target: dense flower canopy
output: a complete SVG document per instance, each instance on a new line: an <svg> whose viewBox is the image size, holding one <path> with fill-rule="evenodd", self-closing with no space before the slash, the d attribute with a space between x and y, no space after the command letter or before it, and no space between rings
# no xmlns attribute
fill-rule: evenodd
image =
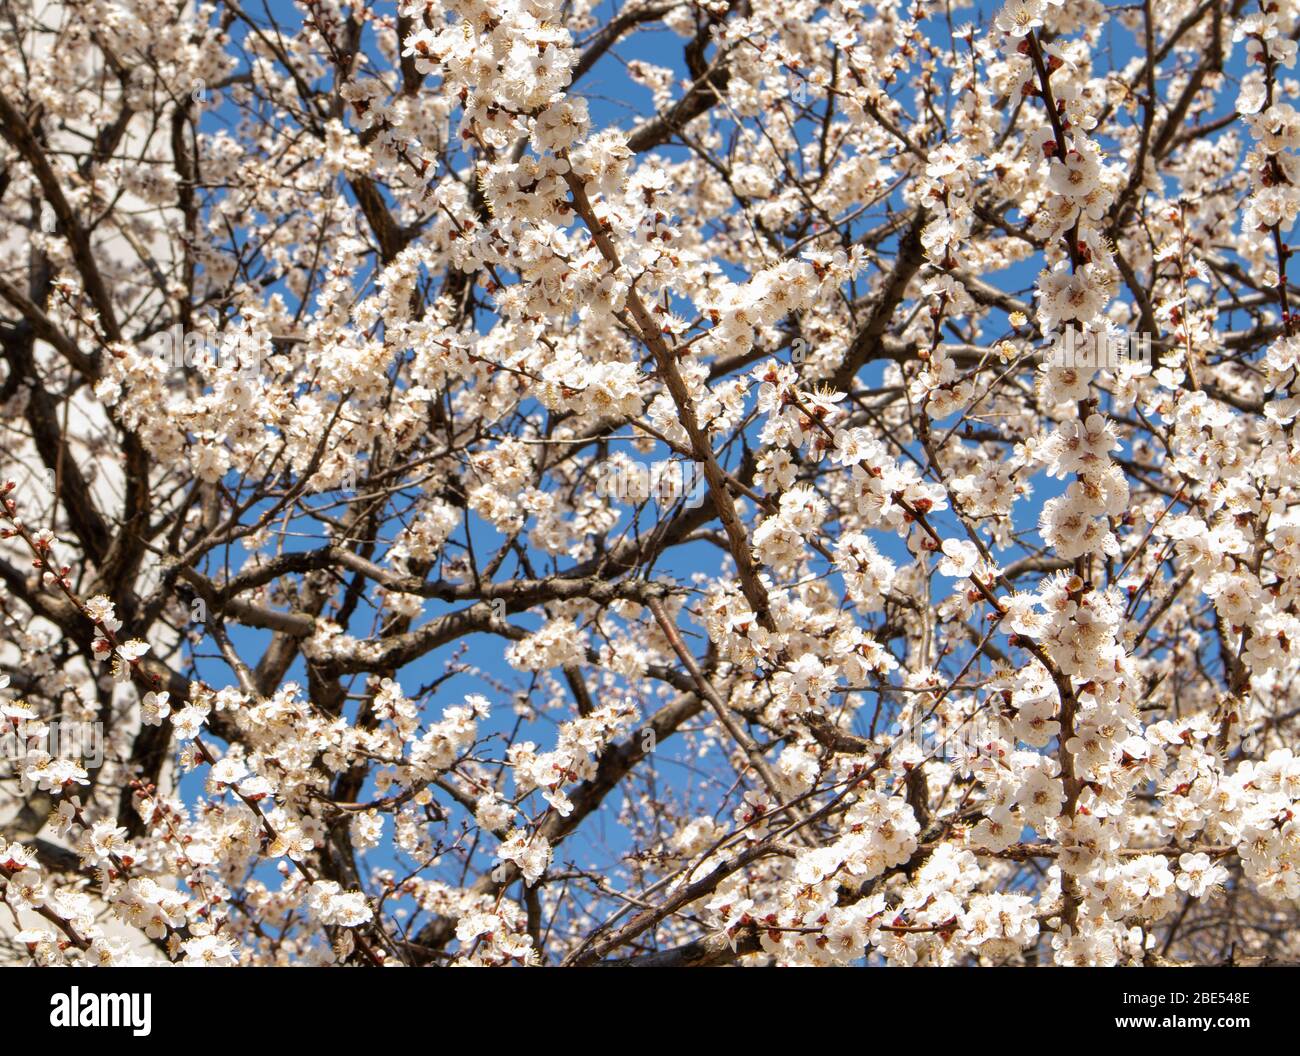
<svg viewBox="0 0 1300 1056"><path fill-rule="evenodd" d="M1300 326L1288 244L1300 204L1296 2L1010 0L1004 5L783 0L458 0L369 4L31 0L9 4L0 27L0 717L9 746L0 780L0 885L14 958L44 963L668 964L1151 964L1293 957L1300 885L1300 710L1293 688L1300 673ZM103 751L56 751L52 727L96 729Z"/></svg>

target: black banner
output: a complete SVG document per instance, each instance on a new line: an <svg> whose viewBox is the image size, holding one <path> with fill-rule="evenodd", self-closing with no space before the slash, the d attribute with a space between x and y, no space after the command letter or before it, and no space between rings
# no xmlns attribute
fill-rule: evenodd
<svg viewBox="0 0 1300 1056"><path fill-rule="evenodd" d="M129 1046L217 1041L227 1030L255 1038L268 1029L294 1045L374 1043L409 1033L413 1039L444 1036L440 1018L457 1034L481 1024L494 1031L505 1013L521 1027L535 1015L538 1030L584 1035L612 1027L611 1039L629 1038L629 1026L659 1024L677 1008L694 1041L706 1041L712 1031L734 1048L737 1028L766 1021L779 1008L787 1019L808 1016L831 1029L848 1012L865 1044L876 1021L882 1030L907 1032L919 1038L933 1030L948 1038L964 1025L987 1034L995 1022L1060 1032L1070 1043L1104 1037L1199 1034L1221 1042L1282 1026L1297 978L1289 968L1215 969L840 969L825 971L710 972L708 979L684 981L680 974L581 969L577 980L570 971L514 972L489 978L478 971L307 969L179 970L172 969L70 970L12 970L0 975L7 1024L21 1036L47 1034L55 1041L91 1040L97 1034Z"/></svg>

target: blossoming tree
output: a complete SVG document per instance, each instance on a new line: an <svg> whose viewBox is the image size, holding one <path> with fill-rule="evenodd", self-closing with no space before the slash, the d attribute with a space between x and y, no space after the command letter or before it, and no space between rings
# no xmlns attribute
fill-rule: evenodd
<svg viewBox="0 0 1300 1056"><path fill-rule="evenodd" d="M1288 242L1300 203L1296 2L1012 0L1004 7L796 0L459 0L389 4L14 0L0 26L0 585L0 731L8 740L0 882L13 957L40 963L699 964L1161 964L1292 957L1300 883L1300 709L1293 689L1300 671L1300 335ZM50 730L80 724L103 734L95 755L58 750ZM1120 336L1130 355L1060 355Z"/></svg>

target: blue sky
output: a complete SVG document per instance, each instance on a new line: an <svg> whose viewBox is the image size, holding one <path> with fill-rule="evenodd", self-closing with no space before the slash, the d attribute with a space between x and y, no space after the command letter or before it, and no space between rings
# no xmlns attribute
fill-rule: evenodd
<svg viewBox="0 0 1300 1056"><path fill-rule="evenodd" d="M594 126L632 127L651 111L651 92L629 81L624 64L636 58L671 68L685 78L681 39L666 29L648 29L610 51L583 80L580 93L588 99ZM532 679L504 664L500 639L481 637L468 640L467 660L481 669L478 674L457 674L440 685L427 710L428 719L436 722L445 706L460 703L466 693L482 693L493 703L494 715L486 728L503 735L517 724L511 695L528 693ZM560 860L571 858L601 868L629 845L610 809L565 843ZM702 541L677 550L658 570L681 581L697 571L717 574L724 558L719 550ZM695 762L686 757L686 742L676 737L656 753L656 780L681 790L691 781ZM456 644L430 654L404 669L398 676L408 695L443 675ZM200 645L197 656L199 674L216 687L234 682L210 638ZM554 743L553 725L569 713L534 713L525 724L521 739L534 739L544 750ZM1041 263L1033 259L992 279L999 287L1027 296ZM1019 525L1032 531L1043 499L1060 492L1062 485L1041 475L1035 478L1036 499L1020 507ZM471 516L468 530L477 555L491 554L502 540L494 528ZM1104 36L1116 65L1121 66L1135 52L1129 32L1114 22ZM243 656L259 657L270 637L266 632L232 627L232 637ZM998 6L984 3L954 12L953 23L985 23ZM206 113L203 126L208 132L229 124L235 111L227 101ZM358 635L369 634L374 611L362 604L349 630ZM901 541L888 536L877 541L896 560L908 560ZM269 9L288 24L298 21L293 5L276 0ZM941 14L927 24L935 39L947 42L947 24ZM430 601L420 620L428 621L455 607ZM238 545L227 555L215 555L235 567L245 558ZM984 340L996 340L1000 321L989 320L984 323ZM519 626L534 627L541 621L537 614L511 617ZM301 537L289 541L289 548L312 548L320 541ZM882 366L868 367L862 378L868 384L878 381ZM187 779L185 792L194 793L201 775ZM288 676L306 683L300 662ZM510 559L499 574L509 576L517 574ZM540 573L547 567L540 555L532 554ZM680 157L684 148L664 148L667 155ZM500 742L485 753L500 759ZM597 12L602 18L616 8L610 3ZM239 40L246 30L237 25L231 35ZM657 512L649 509L643 516L651 524ZM311 530L301 520L291 530ZM940 576L939 591L949 586ZM1229 65L1230 77L1240 66ZM534 691L534 702L545 698ZM900 98L910 100L910 88ZM1229 107L1235 93L1227 92ZM354 693L365 688L356 682ZM479 325L491 325L488 316Z"/></svg>

